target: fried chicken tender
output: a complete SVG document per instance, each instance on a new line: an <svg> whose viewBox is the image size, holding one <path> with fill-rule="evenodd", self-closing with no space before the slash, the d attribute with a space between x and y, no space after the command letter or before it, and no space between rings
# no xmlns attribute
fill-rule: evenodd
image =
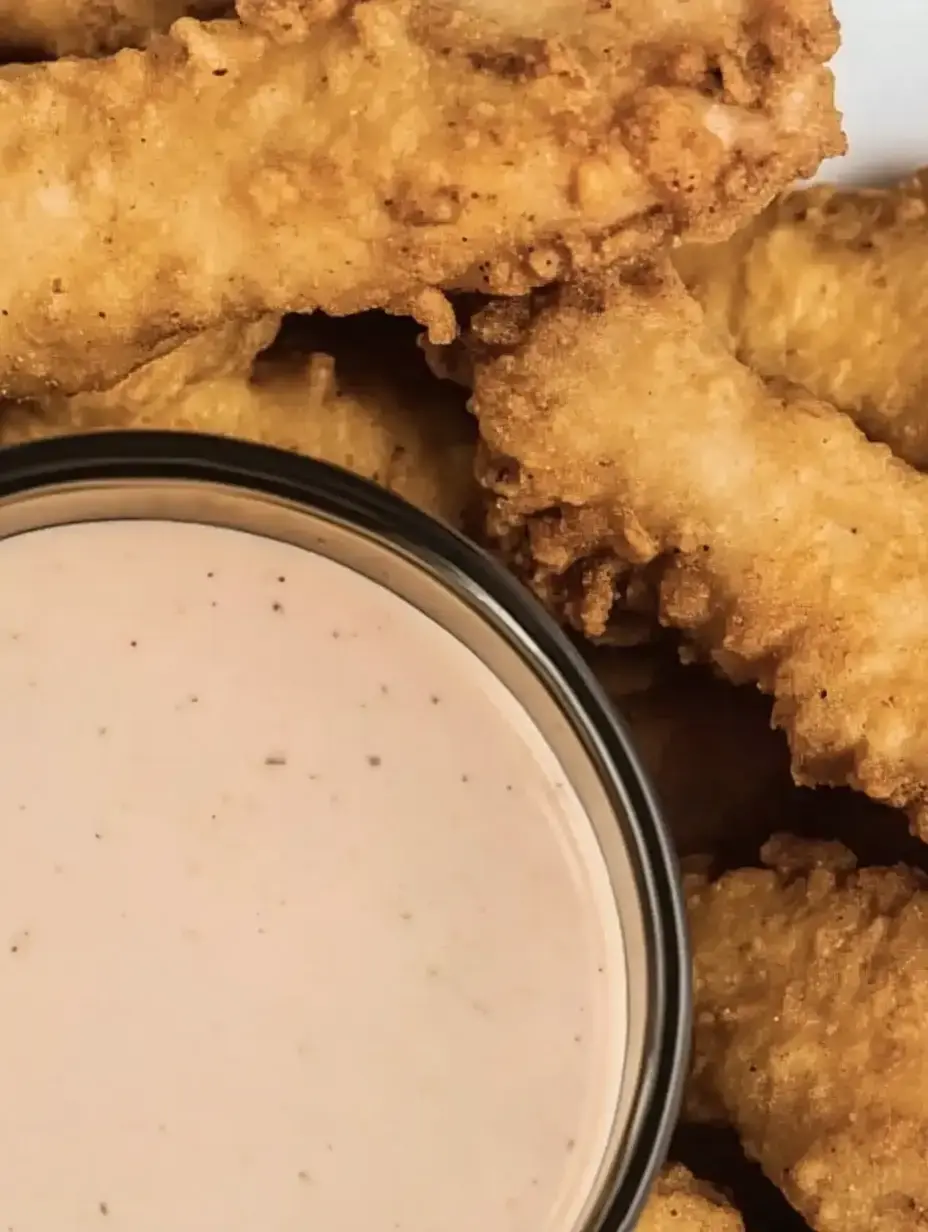
<svg viewBox="0 0 928 1232"><path fill-rule="evenodd" d="M923 344L922 322L928 318L928 282L923 273L928 254L928 204L925 177L916 177L890 190L847 190L822 185L787 194L724 246L687 245L674 259L686 284L703 305L711 323L723 333L743 361L766 377L785 377L847 412L871 439L884 441L901 457L922 469L928 466L928 351Z"/></svg>
<svg viewBox="0 0 928 1232"><path fill-rule="evenodd" d="M246 24L273 36L277 41L295 43L305 39L314 23L323 20L331 20L347 10L355 0L237 0L236 9L239 18Z"/></svg>
<svg viewBox="0 0 928 1232"><path fill-rule="evenodd" d="M231 363L185 384L176 353L152 362L118 387L104 393L50 398L41 404L11 404L0 410L0 446L61 434L109 429L148 428L197 431L246 439L298 452L342 467L374 481L427 512L460 527L475 496L473 423L461 406L448 399L447 388L386 367L368 355L353 364L336 362L333 356L317 352L307 356L258 362L252 375ZM262 338L253 328L252 344Z"/></svg>
<svg viewBox="0 0 928 1232"><path fill-rule="evenodd" d="M89 56L114 52L122 48L143 46L154 32L167 30L174 21L185 15L206 18L218 17L231 10L232 5L221 0L0 0L0 42L5 58L60 56Z"/></svg>
<svg viewBox="0 0 928 1232"><path fill-rule="evenodd" d="M722 1115L736 1126L747 1149L817 1232L911 1232L928 1224L928 1116L924 1097L928 1084L928 1048L923 1034L928 1005L928 878L906 867L855 869L853 856L838 844L809 844L779 836L764 848L769 869L742 869L711 884L699 876L686 879L695 966L695 1062L689 1110L699 1116Z"/></svg>
<svg viewBox="0 0 928 1232"><path fill-rule="evenodd" d="M666 1167L656 1183L648 1203L637 1226L637 1232L743 1232L743 1224L737 1213L715 1189L696 1179L683 1165L673 1164Z"/></svg>
<svg viewBox="0 0 928 1232"><path fill-rule="evenodd" d="M908 809L915 829L928 838L928 680L918 669L928 658L928 479L893 457L886 447L868 442L846 415L794 388L772 389L731 355L668 265L617 271L600 287L568 286L517 304L496 305L474 328L475 386L472 403L485 444L479 467L482 483L496 495L489 512L489 532L512 565L560 614L594 636L604 631L630 571L642 576L662 623L683 630L694 653L710 660L735 682L754 682L774 697L773 719L790 740L794 778L803 784L851 785L892 806Z"/></svg>
<svg viewBox="0 0 928 1232"><path fill-rule="evenodd" d="M15 238L0 269L0 395L17 398L111 386L150 356L153 348L230 319L321 307L337 315L378 305L417 316L438 340L450 340L457 326L440 287L479 285L507 294L653 248L675 234L721 239L793 179L844 147L826 62L838 41L827 0L758 5L755 0L673 0L660 7L615 5L557 38L524 39L436 0L358 0L332 19L311 20L297 43L240 22L182 20L144 51L126 51L106 60L71 60L0 71L0 159L5 177L0 219Z"/></svg>
<svg viewBox="0 0 928 1232"><path fill-rule="evenodd" d="M280 317L270 315L251 322L231 322L194 336L165 354L142 365L111 389L74 395L69 398L59 394L48 395L41 403L51 418L66 416L73 424L102 422L109 416L152 418L171 413L171 409L190 388L199 384L234 377L246 379L259 353L272 344L280 326Z"/></svg>

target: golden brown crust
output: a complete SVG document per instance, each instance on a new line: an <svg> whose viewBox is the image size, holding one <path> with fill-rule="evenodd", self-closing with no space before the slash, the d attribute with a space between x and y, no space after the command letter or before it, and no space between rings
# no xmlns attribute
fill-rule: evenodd
<svg viewBox="0 0 928 1232"><path fill-rule="evenodd" d="M722 1196L709 1185L696 1179L689 1171L679 1164L671 1164L666 1167L658 1179L637 1227L638 1232L744 1232L740 1216Z"/></svg>
<svg viewBox="0 0 928 1232"><path fill-rule="evenodd" d="M460 528L475 501L473 422L450 387L422 379L422 373L394 352L387 358L361 350L335 357L313 346L309 353L262 360L252 369L256 354L274 338L276 322L272 319L246 327L226 326L140 368L113 390L47 398L41 403L0 407L0 446L64 433L133 428L188 430L231 436L292 450L342 467L376 482L429 513Z"/></svg>
<svg viewBox="0 0 928 1232"><path fill-rule="evenodd" d="M676 235L724 235L793 178L843 145L823 57L831 50L827 41L805 48L798 24L791 57L780 62L758 42L754 3L733 0L719 34L758 81L757 103L740 107L702 79L667 84L668 70L693 43L693 30L678 20L664 40L651 19L624 31L621 6L593 26L598 49L611 22L614 57L598 69L581 24L570 40L542 39L523 73L524 40L475 51L474 32L443 31L429 0L362 0L332 20L309 22L305 39L293 44L235 22L198 23L185 18L146 52L126 51L106 61L64 61L0 75L0 151L7 225L18 238L0 269L0 392L12 397L111 385L164 340L211 328L229 317L322 307L338 315L377 305L424 315L438 339L450 337L454 319L437 288L455 283L513 289L592 269ZM673 152L698 142L705 159L705 176L681 180ZM207 147L191 134L209 132Z"/></svg>
<svg viewBox="0 0 928 1232"><path fill-rule="evenodd" d="M928 466L928 348L924 346L923 323L928 317L928 283L923 272L928 255L928 207L924 181L916 176L891 189L850 191L822 185L786 195L723 246L690 245L676 253L675 265L713 323L743 361L766 377L785 377L849 413L870 438L886 442L899 456L921 468Z"/></svg>
<svg viewBox="0 0 928 1232"><path fill-rule="evenodd" d="M241 21L247 25L269 34L279 43L298 42L306 38L315 22L331 20L347 10L358 0L237 0L236 11Z"/></svg>
<svg viewBox="0 0 928 1232"><path fill-rule="evenodd" d="M481 479L494 494L489 528L520 573L545 589L553 576L582 595L566 614L580 614L590 632L600 633L619 590L600 561L618 573L645 568L662 622L685 631L692 646L737 682L753 681L775 696L774 720L790 738L794 773L801 782L856 786L881 801L909 809L924 834L928 781L928 684L918 666L928 661L928 480L861 435L846 416L794 389L772 390L731 356L668 266L618 272L600 287L570 287L537 295L527 328L525 304L506 311L524 330L517 346L481 342L478 320L473 404L491 462L481 464ZM588 591L591 571L600 590Z"/></svg>
<svg viewBox="0 0 928 1232"><path fill-rule="evenodd" d="M273 343L280 325L279 316L269 315L253 321L233 321L189 338L172 349L142 365L109 390L86 392L69 397L53 394L39 400L43 411L52 419L65 415L75 427L99 423L103 426L110 417L115 427L120 421L130 424L136 416L140 425L170 413L169 408L186 396L191 388L233 377L247 379L257 355ZM10 423L15 415L11 412L6 418ZM4 433L0 420L0 441Z"/></svg>
<svg viewBox="0 0 928 1232"><path fill-rule="evenodd" d="M0 45L4 59L99 55L112 53L122 48L144 46L153 33L166 31L176 19L186 15L208 19L231 13L234 7L231 0L82 0L0 0Z"/></svg>
<svg viewBox="0 0 928 1232"><path fill-rule="evenodd" d="M697 875L687 885L695 965L695 1066L690 1095L691 1114L720 1114L736 1126L747 1149L818 1232L866 1228L870 1232L912 1232L928 1219L928 1124L923 1097L928 1081L928 1046L923 1032L928 1003L928 953L924 944L928 915L928 881L921 874L901 867L854 870L853 856L837 844L808 844L778 837L764 852L772 869L734 871L713 884Z"/></svg>

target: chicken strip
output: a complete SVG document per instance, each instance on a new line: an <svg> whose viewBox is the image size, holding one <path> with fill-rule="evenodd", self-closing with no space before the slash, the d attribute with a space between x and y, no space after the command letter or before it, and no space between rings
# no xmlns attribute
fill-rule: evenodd
<svg viewBox="0 0 928 1232"><path fill-rule="evenodd" d="M271 35L278 41L296 43L306 38L312 26L319 21L332 19L347 11L356 0L238 0L235 6L238 17L246 24Z"/></svg>
<svg viewBox="0 0 928 1232"><path fill-rule="evenodd" d="M786 377L850 414L870 438L886 442L901 457L922 469L928 466L928 351L923 344L922 322L928 317L928 280L923 272L928 255L928 204L925 177L916 177L893 189L848 191L821 185L786 195L724 246L687 245L674 259L683 279L703 305L710 321L729 341L742 361L766 377Z"/></svg>
<svg viewBox="0 0 928 1232"><path fill-rule="evenodd" d="M141 365L111 389L77 394L68 398L59 394L50 394L40 402L53 419L65 415L75 424L109 416L157 416L169 413L168 409L194 385L230 377L247 378L258 354L273 343L280 325L280 317L269 315L252 322L234 321L193 336L179 345Z"/></svg>
<svg viewBox="0 0 928 1232"><path fill-rule="evenodd" d="M743 1224L736 1211L711 1186L699 1181L685 1168L677 1163L666 1167L656 1183L648 1203L637 1226L637 1232L743 1232Z"/></svg>
<svg viewBox="0 0 928 1232"><path fill-rule="evenodd" d="M252 440L312 456L371 479L429 513L461 527L475 496L473 423L460 404L440 382L426 383L414 370L404 372L395 358L389 367L368 354L338 365L331 355L319 353L259 362L252 376L231 363L197 379L181 380L177 353L152 362L111 392L51 398L41 405L11 404L0 411L0 446L66 433L111 429L144 428L198 431Z"/></svg>
<svg viewBox="0 0 928 1232"><path fill-rule="evenodd" d="M683 630L696 655L708 658L735 682L753 682L774 696L773 720L789 736L795 779L804 784L851 785L890 805L908 809L915 829L928 838L928 592L928 480L862 435L846 415L792 387L775 391L734 359L668 265L616 271L603 286L569 286L493 310L475 325L475 390L472 402L485 443L480 469L482 482L497 494L489 513L489 531L512 564L555 608L593 635L603 632L631 568L664 624Z"/></svg>
<svg viewBox="0 0 928 1232"><path fill-rule="evenodd" d="M186 15L213 19L232 10L233 5L222 0L0 0L0 46L5 59L39 59L71 55L86 56L111 53L123 47L144 46L153 32L166 31L175 20Z"/></svg>
<svg viewBox="0 0 928 1232"><path fill-rule="evenodd" d="M294 43L244 23L180 21L145 52L127 51L102 61L69 60L0 72L0 150L4 171L0 221L15 238L0 269L0 395L16 398L110 386L143 361L162 340L213 327L224 319L319 307L341 315L376 305L418 316L438 340L452 337L457 326L440 286L480 284L505 294L652 248L674 235L721 239L794 178L844 146L825 62L837 44L828 1L667 0L658 25L651 4L615 5L561 38L523 39L438 0L359 0L333 19L309 21L305 38Z"/></svg>
<svg viewBox="0 0 928 1232"><path fill-rule="evenodd" d="M689 1111L699 1116L722 1114L736 1126L745 1146L817 1232L913 1232L928 1225L928 1115L925 1102L928 1070L924 1025L928 1002L928 878L906 867L854 869L854 857L838 844L810 844L779 837L764 849L769 868L736 870L713 884L698 876L687 879L695 974L695 1062Z"/></svg>

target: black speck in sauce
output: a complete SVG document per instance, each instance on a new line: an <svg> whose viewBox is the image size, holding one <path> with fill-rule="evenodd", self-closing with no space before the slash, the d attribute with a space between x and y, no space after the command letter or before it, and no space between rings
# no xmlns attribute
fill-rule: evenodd
<svg viewBox="0 0 928 1232"><path fill-rule="evenodd" d="M374 768L380 767L382 760L379 755L368 755L367 760L369 765Z"/></svg>
<svg viewBox="0 0 928 1232"><path fill-rule="evenodd" d="M135 649L138 645L138 640L134 639L130 641L130 646Z"/></svg>
<svg viewBox="0 0 928 1232"><path fill-rule="evenodd" d="M272 602L272 610L277 613L282 613L284 609L283 604L278 601Z"/></svg>
<svg viewBox="0 0 928 1232"><path fill-rule="evenodd" d="M469 775L465 773L461 775L461 782L467 784L470 780Z"/></svg>
<svg viewBox="0 0 928 1232"><path fill-rule="evenodd" d="M438 705L441 699L438 695L434 694L430 696L430 703L433 705Z"/></svg>
<svg viewBox="0 0 928 1232"><path fill-rule="evenodd" d="M280 575L277 579L278 583L282 584L286 583L286 576L284 575Z"/></svg>
<svg viewBox="0 0 928 1232"><path fill-rule="evenodd" d="M208 579L212 579L216 576L215 575L214 571L208 571L206 575Z"/></svg>
<svg viewBox="0 0 928 1232"><path fill-rule="evenodd" d="M302 1170L297 1173L298 1180L304 1183L310 1183L310 1177L308 1171Z"/></svg>
<svg viewBox="0 0 928 1232"><path fill-rule="evenodd" d="M389 694L389 688L387 684L383 683L380 686L380 693L385 696Z"/></svg>
<svg viewBox="0 0 928 1232"><path fill-rule="evenodd" d="M267 766L278 767L287 765L287 759L285 755L281 754L270 754L265 757L264 764Z"/></svg>
<svg viewBox="0 0 928 1232"><path fill-rule="evenodd" d="M341 632L337 629L332 631L331 635L334 640L339 640L341 636Z"/></svg>
<svg viewBox="0 0 928 1232"><path fill-rule="evenodd" d="M101 1201L99 1204L99 1210L102 1216L107 1216L109 1213L109 1208L106 1202Z"/></svg>

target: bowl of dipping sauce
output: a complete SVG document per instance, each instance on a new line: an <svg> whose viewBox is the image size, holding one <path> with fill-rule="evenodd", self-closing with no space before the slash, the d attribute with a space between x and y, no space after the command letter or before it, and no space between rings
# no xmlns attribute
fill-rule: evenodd
<svg viewBox="0 0 928 1232"><path fill-rule="evenodd" d="M189 434L132 432L65 438L12 448L0 455L0 940L4 1009L0 1030L0 1083L6 1111L0 1156L0 1223L22 1230L167 1232L616 1232L633 1227L675 1120L688 1042L688 957L675 865L653 798L623 730L577 654L520 586L470 543L366 482L327 466L270 449Z"/></svg>

